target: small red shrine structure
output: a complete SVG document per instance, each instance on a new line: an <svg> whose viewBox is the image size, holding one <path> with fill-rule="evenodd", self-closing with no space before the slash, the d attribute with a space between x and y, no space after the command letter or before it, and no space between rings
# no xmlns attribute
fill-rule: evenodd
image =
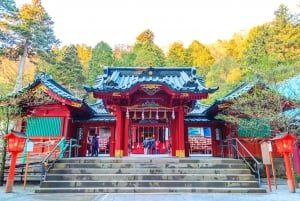
<svg viewBox="0 0 300 201"><path fill-rule="evenodd" d="M209 93L214 92L218 88L206 88L201 77L196 76L196 68L179 68L155 67L143 68L121 67L106 67L104 70L104 75L98 77L93 87L84 87L88 92L92 92L95 98L103 100L103 103L110 113L114 115L116 119L115 134L110 136L110 146L114 151L111 155L119 157L128 155L129 149L134 153L144 153L143 143L145 139L152 139L155 144L156 149L161 153L170 152L172 156L183 157L188 156L189 148L187 129L184 119L193 109L198 100L207 98Z"/></svg>

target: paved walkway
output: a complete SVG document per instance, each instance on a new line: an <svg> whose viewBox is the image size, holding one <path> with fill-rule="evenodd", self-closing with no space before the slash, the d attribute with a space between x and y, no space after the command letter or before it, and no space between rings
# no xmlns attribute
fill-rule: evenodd
<svg viewBox="0 0 300 201"><path fill-rule="evenodd" d="M285 180L279 180L277 189L272 185L272 191L264 194L242 194L236 193L232 194L228 193L224 194L220 193L209 194L205 193L200 194L198 193L193 194L189 193L183 194L38 194L34 193L34 189L38 187L38 185L30 184L27 185L25 191L22 183L15 183L12 193L5 193L5 186L0 186L0 201L47 201L51 200L62 201L300 201L300 189L298 188L296 189L296 193L290 193L287 185ZM262 187L268 189L268 188L264 180L262 180Z"/></svg>

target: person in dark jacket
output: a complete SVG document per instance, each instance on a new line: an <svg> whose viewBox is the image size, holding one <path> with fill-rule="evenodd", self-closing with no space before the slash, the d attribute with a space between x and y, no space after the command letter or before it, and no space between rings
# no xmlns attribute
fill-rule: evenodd
<svg viewBox="0 0 300 201"><path fill-rule="evenodd" d="M99 136L96 134L95 134L92 139L92 156L96 156L97 157L99 153Z"/></svg>

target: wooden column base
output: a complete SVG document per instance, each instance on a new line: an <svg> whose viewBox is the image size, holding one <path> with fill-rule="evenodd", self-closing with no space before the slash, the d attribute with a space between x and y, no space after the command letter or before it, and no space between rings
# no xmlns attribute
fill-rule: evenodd
<svg viewBox="0 0 300 201"><path fill-rule="evenodd" d="M176 157L184 158L185 156L185 150L176 150Z"/></svg>
<svg viewBox="0 0 300 201"><path fill-rule="evenodd" d="M124 155L124 151L122 150L115 150L115 157L123 157Z"/></svg>

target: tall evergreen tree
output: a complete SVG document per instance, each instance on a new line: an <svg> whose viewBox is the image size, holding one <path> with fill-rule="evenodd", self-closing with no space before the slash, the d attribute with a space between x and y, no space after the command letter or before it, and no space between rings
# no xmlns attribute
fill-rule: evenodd
<svg viewBox="0 0 300 201"><path fill-rule="evenodd" d="M112 49L106 42L102 41L101 41L92 49L92 53L90 62L89 63L89 74L87 80L88 84L93 84L98 74L103 74L103 67L106 66L111 66L113 62L113 56Z"/></svg>
<svg viewBox="0 0 300 201"><path fill-rule="evenodd" d="M136 43L135 43L133 51L136 56L134 63L133 62L134 66L142 66L140 67L147 66L164 66L164 60L165 58L164 53L161 48L154 44L154 35L152 31L148 29L146 30L140 34L138 36L136 39Z"/></svg>
<svg viewBox="0 0 300 201"><path fill-rule="evenodd" d="M19 10L16 6L14 0L2 0L0 4L0 45L2 50L9 58L18 59L20 57L19 71L17 76L15 89L18 89L22 87L24 68L26 59L30 54L35 53L42 55L46 52L50 51L53 45L58 43L53 31L53 22L48 14L44 8L41 4L41 0L32 0L32 4L24 4Z"/></svg>
<svg viewBox="0 0 300 201"><path fill-rule="evenodd" d="M79 96L82 95L82 86L85 82L85 80L83 74L83 69L79 60L78 55L77 49L75 45L71 45L64 48L63 53L64 51L63 56L61 60L58 60L56 64L52 65L50 72L58 82L68 89L74 93Z"/></svg>

